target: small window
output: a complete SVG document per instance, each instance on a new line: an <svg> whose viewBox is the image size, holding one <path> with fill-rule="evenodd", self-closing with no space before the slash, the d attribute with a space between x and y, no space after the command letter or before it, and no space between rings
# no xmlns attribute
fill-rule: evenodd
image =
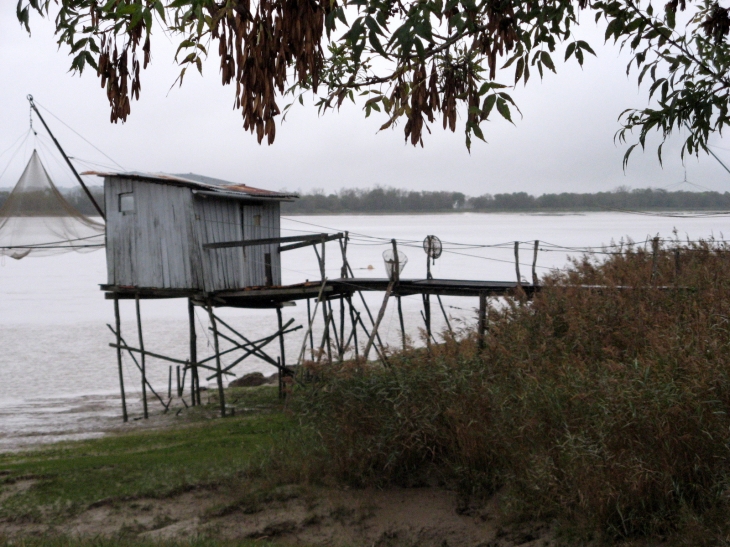
<svg viewBox="0 0 730 547"><path fill-rule="evenodd" d="M123 214L132 214L135 212L135 208L134 197L133 193L123 193L119 195L119 211Z"/></svg>
<svg viewBox="0 0 730 547"><path fill-rule="evenodd" d="M261 215L255 215L254 214L253 219L254 226L261 226Z"/></svg>

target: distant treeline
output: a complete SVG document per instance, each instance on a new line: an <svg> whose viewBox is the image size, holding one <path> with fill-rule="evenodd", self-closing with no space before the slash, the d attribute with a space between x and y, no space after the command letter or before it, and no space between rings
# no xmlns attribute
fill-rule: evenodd
<svg viewBox="0 0 730 547"><path fill-rule="evenodd" d="M90 216L98 216L97 212L85 193L80 187L75 188L58 188L59 192L63 195L67 202L71 204L76 210L85 215ZM99 205L104 209L104 202L103 187L99 186L90 186L89 189ZM0 207L2 207L10 194L9 190L0 190ZM27 202L24 206L28 207Z"/></svg>
<svg viewBox="0 0 730 547"><path fill-rule="evenodd" d="M700 192L618 188L611 192L546 194L535 196L523 192L492 194L471 197L459 192L431 191L414 191L382 187L376 187L371 189L344 189L334 193L326 194L322 191L313 191L302 195L298 200L282 203L282 213L287 215L308 214L429 213L463 211L488 212L591 211L614 210L730 210L730 192L723 193L708 191ZM60 189L67 201L83 214L93 216L96 211L81 188ZM99 186L89 187L103 209L103 188ZM0 191L0 208L9 195L9 191Z"/></svg>
<svg viewBox="0 0 730 547"><path fill-rule="evenodd" d="M392 188L377 187L370 189L344 189L338 192L326 194L322 191L315 191L301 195L299 200L282 204L282 213L287 214L389 213L422 213L463 211L488 212L555 211L593 211L622 209L631 210L707 210L730 209L730 193L677 191L619 188L611 192L546 194L535 196L523 192L492 194L471 197L459 192L431 191L412 191Z"/></svg>

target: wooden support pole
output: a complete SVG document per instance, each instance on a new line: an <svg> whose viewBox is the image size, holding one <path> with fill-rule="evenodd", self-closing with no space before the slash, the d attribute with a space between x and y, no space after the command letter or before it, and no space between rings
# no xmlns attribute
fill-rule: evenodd
<svg viewBox="0 0 730 547"><path fill-rule="evenodd" d="M307 339L311 336L313 323L316 316L317 311L325 286L326 286L327 278L322 281L322 284L315 304L315 308L313 314L309 320L308 328L305 334L301 349L297 361L297 366L301 365L303 361L306 349Z"/></svg>
<svg viewBox="0 0 730 547"><path fill-rule="evenodd" d="M339 300L340 314L340 341L339 346L340 352L338 356L338 361L341 362L344 360L344 355L346 350L345 331L345 313L344 296L340 296Z"/></svg>
<svg viewBox="0 0 730 547"><path fill-rule="evenodd" d="M337 352L338 362L342 362L343 349L344 341L340 341L340 334L336 326L336 322L334 319L334 314L330 298L327 302L329 310L330 322Z"/></svg>
<svg viewBox="0 0 730 547"><path fill-rule="evenodd" d="M209 304L207 308L214 336L214 350L216 354L216 372L221 413L222 418L226 416L225 398L222 379L223 374L222 373L219 346L218 331L215 317L212 308Z"/></svg>
<svg viewBox="0 0 730 547"><path fill-rule="evenodd" d="M172 393L171 389L172 385L172 365L169 365L168 384L168 400L172 398Z"/></svg>
<svg viewBox="0 0 730 547"><path fill-rule="evenodd" d="M178 397L181 397L182 393L181 381L180 370L180 365L176 366L176 392Z"/></svg>
<svg viewBox="0 0 730 547"><path fill-rule="evenodd" d="M519 242L515 240L514 245L514 249L515 263L516 273L517 285L521 287L521 278L519 260Z"/></svg>
<svg viewBox="0 0 730 547"><path fill-rule="evenodd" d="M135 294L135 298L138 332L141 360L142 387L143 409L143 413L144 419L148 419L148 409L146 387L147 387L146 372L146 361L142 329L139 294Z"/></svg>
<svg viewBox="0 0 730 547"><path fill-rule="evenodd" d="M188 299L189 333L189 346L191 373L191 397L193 405L197 404L200 405L200 392L199 377L197 363L197 336L196 331L194 306L192 300Z"/></svg>
<svg viewBox="0 0 730 547"><path fill-rule="evenodd" d="M311 329L309 329L308 333L310 349L310 354L312 361L314 358L314 352L313 333ZM308 325L312 325L311 307L309 298L307 298L307 311ZM305 344L307 337L305 335Z"/></svg>
<svg viewBox="0 0 730 547"><path fill-rule="evenodd" d="M279 334L280 355L278 377L279 375L279 399L284 397L283 371L285 370L286 363L285 358L285 347L284 330L282 312L280 307L276 308L277 315Z"/></svg>
<svg viewBox="0 0 730 547"><path fill-rule="evenodd" d="M116 327L117 353L118 370L119 376L121 397L123 417L124 422L128 422L128 417L126 403L126 398L124 385L121 345L121 326L119 306L119 299L115 292L114 299L114 308Z"/></svg>
<svg viewBox="0 0 730 547"><path fill-rule="evenodd" d="M485 335L487 328L487 296L485 292L481 292L479 295L479 304L478 327L477 331L478 339L478 345L479 349L483 349L485 346Z"/></svg>
<svg viewBox="0 0 730 547"><path fill-rule="evenodd" d="M674 250L675 272L675 278L678 278L680 274L681 270L680 252L679 248Z"/></svg>
<svg viewBox="0 0 730 547"><path fill-rule="evenodd" d="M329 323L332 318L332 314L325 311L325 324L322 337L321 343L319 347L318 355L317 359L317 363L320 363L324 352L325 345L327 341L328 335L328 329ZM330 365L331 363L331 353L328 356ZM323 309L327 310L326 309L323 305Z"/></svg>
<svg viewBox="0 0 730 547"><path fill-rule="evenodd" d="M536 271L536 265L539 248L539 240L535 240L534 243L533 259L532 266L532 280L533 286L537 286L539 281Z"/></svg>
<svg viewBox="0 0 730 547"><path fill-rule="evenodd" d="M454 332L450 323L450 321L446 312L443 304L441 298L441 296L437 294L437 298L438 302L446 323L447 327L449 331L452 336L454 335Z"/></svg>
<svg viewBox="0 0 730 547"><path fill-rule="evenodd" d="M138 352L141 350L127 346L125 339L120 334L119 339L122 344L109 344L109 346L120 350L125 349L128 353L138 370L141 372L142 368L134 356L133 350ZM149 382L147 380L147 386L153 394L158 399L165 409L165 413L169 408L169 401L167 405L162 398L157 393ZM108 323L107 326L116 337L117 332ZM145 352L149 355L151 352Z"/></svg>
<svg viewBox="0 0 730 547"><path fill-rule="evenodd" d="M393 289L395 282L391 280L391 281L387 287L383 301L379 313L373 326L373 330L369 338L364 351L364 356L366 362L368 357L380 324L384 316L388 301Z"/></svg>
<svg viewBox="0 0 730 547"><path fill-rule="evenodd" d="M658 257L660 242L660 238L657 236L652 239L652 260L651 281L654 281L657 275L658 269Z"/></svg>
<svg viewBox="0 0 730 547"><path fill-rule="evenodd" d="M397 304L401 333L402 343L402 347L404 351L407 349L407 342L405 330L404 326L404 322L402 308L401 297L399 294L397 297Z"/></svg>
<svg viewBox="0 0 730 547"><path fill-rule="evenodd" d="M430 299L430 294L422 294L422 298L424 307L424 311L422 312L422 316L424 320L425 325L427 334L427 346L430 350L431 340L433 336L431 329L431 322Z"/></svg>
<svg viewBox="0 0 730 547"><path fill-rule="evenodd" d="M352 334L354 347L355 359L356 361L359 357L359 352L357 334L357 319L356 319L351 297L347 297L348 307L349 305L349 311L352 327Z"/></svg>
<svg viewBox="0 0 730 547"><path fill-rule="evenodd" d="M361 291L357 291L359 295L370 320L370 321L373 326L375 322L369 307ZM379 334L376 330L376 338L382 349L384 346ZM348 269L350 277L354 278L354 274L348 262Z"/></svg>
<svg viewBox="0 0 730 547"><path fill-rule="evenodd" d="M325 300L323 301L322 310L324 323L324 327L323 340L326 341L326 346L328 358L328 363L331 364L332 362L332 352L330 334L329 328L329 324L331 316L328 312L327 308L328 300L324 296Z"/></svg>

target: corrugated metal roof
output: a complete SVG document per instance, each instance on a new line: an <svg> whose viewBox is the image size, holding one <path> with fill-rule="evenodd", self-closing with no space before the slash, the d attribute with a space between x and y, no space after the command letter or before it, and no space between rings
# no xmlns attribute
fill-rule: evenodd
<svg viewBox="0 0 730 547"><path fill-rule="evenodd" d="M286 200L299 198L298 194L277 192L253 187L228 181L191 173L185 174L150 173L134 172L108 172L86 171L82 175L93 175L105 177L111 177L135 179L160 184L173 184L211 192L234 193L252 197L279 200Z"/></svg>

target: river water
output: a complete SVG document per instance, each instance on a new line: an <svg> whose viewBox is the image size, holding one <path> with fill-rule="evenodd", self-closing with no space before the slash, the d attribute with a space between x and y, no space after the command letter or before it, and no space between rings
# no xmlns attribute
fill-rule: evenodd
<svg viewBox="0 0 730 547"><path fill-rule="evenodd" d="M107 282L104 250L86 254L70 253L43 258L0 259L0 450L16 449L39 443L96 436L121 421L116 353L108 344L114 339L106 324L113 324L113 304L105 300L98 285ZM348 230L352 235L347 255L357 277L386 277L381 253L391 247L390 238L397 238L400 250L409 258L401 278L424 278L427 263L421 244L426 235L434 234L443 241L444 252L432 268L433 277L482 280L514 280L515 274L513 241L521 241L521 276L531 279L532 240L540 240L537 275L565 266L568 257L582 248L603 246L628 238L641 243L657 235L666 238L721 238L730 225L730 218L671 218L613 213L565 214L561 215L460 213L435 215L342 216L303 216L282 219L282 236ZM182 300L142 301L145 349L185 360L188 352L187 304ZM276 331L275 311L222 309L216 313L252 340ZM319 268L311 247L283 254L282 277L284 284L319 279ZM444 297L443 302L454 328L469 327L475 323L476 299ZM413 296L402 299L407 333L416 344L422 339L421 297ZM140 376L126 355L124 369L130 413L135 418L141 413ZM158 391L167 395L169 363L148 359L148 377ZM380 331L394 347L401 343L396 305L389 305ZM123 334L130 345L137 346L134 302L121 302ZM199 357L213 353L207 316L197 310ZM336 241L327 245L327 277L338 277L342 258ZM307 309L304 301L283 309L285 321L293 317L298 325L306 325ZM263 361L247 360L232 371L239 375L256 370L270 375L275 371ZM287 362L295 361L302 343L303 329L287 337ZM374 315L382 302L382 293L364 293ZM435 332L445 328L445 322L437 306L431 304ZM275 357L279 354L275 343L268 348ZM161 407L151 402L152 411L159 414Z"/></svg>

